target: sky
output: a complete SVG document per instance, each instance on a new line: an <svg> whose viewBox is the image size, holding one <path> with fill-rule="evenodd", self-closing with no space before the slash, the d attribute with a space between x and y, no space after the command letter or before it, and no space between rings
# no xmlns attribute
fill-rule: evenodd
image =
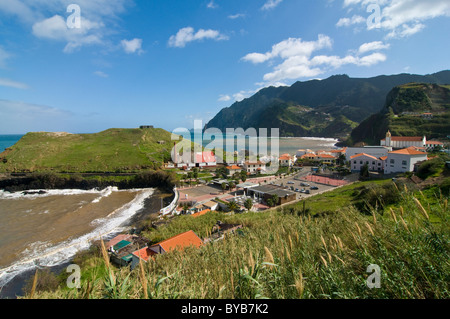
<svg viewBox="0 0 450 319"><path fill-rule="evenodd" d="M252 95L264 87L290 85L298 81L327 78L336 74L347 74L352 77L368 77L401 73L428 74L449 69L450 1L444 0L215 0L0 0L0 134L21 134L32 131L62 131L74 133L94 133L110 128L133 128L142 125L152 125L171 131L177 128L192 128L195 120L202 120L204 125L223 108Z"/></svg>

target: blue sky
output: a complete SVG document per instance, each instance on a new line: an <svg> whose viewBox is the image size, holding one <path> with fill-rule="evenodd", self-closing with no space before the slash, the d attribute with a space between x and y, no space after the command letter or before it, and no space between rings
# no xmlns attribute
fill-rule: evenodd
<svg viewBox="0 0 450 319"><path fill-rule="evenodd" d="M145 123L171 131L179 127L191 128L195 119L208 121L219 111L267 86L291 85L295 82L328 77L334 74L347 74L353 78L402 73L429 74L449 68L450 1L446 0L324 0L309 1L293 0L168 0L164 1L144 0L0 0L0 134L40 131L96 132L113 127L137 127Z"/></svg>

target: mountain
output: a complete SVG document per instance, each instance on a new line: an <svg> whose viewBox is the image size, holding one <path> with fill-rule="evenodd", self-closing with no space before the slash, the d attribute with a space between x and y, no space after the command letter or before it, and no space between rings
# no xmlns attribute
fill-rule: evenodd
<svg viewBox="0 0 450 319"><path fill-rule="evenodd" d="M130 172L142 169L159 167L165 159L170 158L170 152L172 147L171 134L163 129L151 128L147 129L110 129L99 133L89 134L79 134L36 132L29 133L22 137L16 144L0 154L0 172L23 172L46 171L50 170L58 172Z"/></svg>
<svg viewBox="0 0 450 319"><path fill-rule="evenodd" d="M261 90L251 97L223 109L210 121L205 125L205 129L210 128L217 128L223 131L227 128L274 128L279 127L281 136L302 136L333 137L344 138L363 120L382 109L386 100L386 96L393 87L412 82L445 84L450 83L450 71L447 70L429 75L422 75L402 74L369 78L351 78L346 75L336 75L324 80L314 80L303 82L297 82L289 87L269 87Z"/></svg>
<svg viewBox="0 0 450 319"><path fill-rule="evenodd" d="M378 145L380 140L385 137L386 132L390 130L393 136L427 136L428 139L435 139L444 138L450 134L450 85L442 85L423 83L409 83L409 84L398 86L392 89L387 96L384 108L379 112L369 117L353 130L347 142L350 145L362 142L373 145Z"/></svg>

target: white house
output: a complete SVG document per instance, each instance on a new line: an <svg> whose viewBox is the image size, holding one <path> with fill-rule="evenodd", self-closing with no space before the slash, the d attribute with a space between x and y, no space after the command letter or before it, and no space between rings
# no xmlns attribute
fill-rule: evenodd
<svg viewBox="0 0 450 319"><path fill-rule="evenodd" d="M415 150L412 146L411 148L407 148L395 151L389 152L388 156L386 160L385 169L385 173L388 174L396 173L411 172L414 170L414 165L418 162L427 160L427 153Z"/></svg>
<svg viewBox="0 0 450 319"><path fill-rule="evenodd" d="M280 166L289 167L290 167L295 163L296 159L295 155L293 158L291 155L287 154L284 154L280 156L279 159Z"/></svg>
<svg viewBox="0 0 450 319"><path fill-rule="evenodd" d="M378 158L387 156L390 151L392 151L392 148L384 146L365 146L363 147L348 147L345 154L346 156L346 160L348 163L351 159L351 157L362 153Z"/></svg>
<svg viewBox="0 0 450 319"><path fill-rule="evenodd" d="M266 164L260 161L256 161L258 162L245 162L243 166L245 171L246 171L251 174L254 174L259 171L261 172L265 171L266 165Z"/></svg>
<svg viewBox="0 0 450 319"><path fill-rule="evenodd" d="M436 147L444 147L444 144L442 142L436 141L427 141L426 144L426 148L427 150L431 150L435 148Z"/></svg>
<svg viewBox="0 0 450 319"><path fill-rule="evenodd" d="M357 172L361 171L362 167L367 164L368 166L369 171L377 172L381 172L384 171L385 167L385 162L387 158L387 156L378 158L364 153L360 153L362 154L358 154L351 157L350 165L352 173L353 172Z"/></svg>
<svg viewBox="0 0 450 319"><path fill-rule="evenodd" d="M406 137L392 136L389 130L386 134L386 138L380 141L380 145L383 146L391 147L394 149L402 149L407 148L412 146L419 147L425 147L427 143L426 138L425 136L421 137L420 136L412 137Z"/></svg>

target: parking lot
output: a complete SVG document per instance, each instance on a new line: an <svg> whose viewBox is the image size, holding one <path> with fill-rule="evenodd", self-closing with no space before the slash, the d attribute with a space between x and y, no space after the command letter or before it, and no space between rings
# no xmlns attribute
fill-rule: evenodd
<svg viewBox="0 0 450 319"><path fill-rule="evenodd" d="M326 185L312 181L307 180L311 172L305 170L293 176L289 176L275 181L270 183L280 186L285 187L297 193L297 199L301 199L305 198L337 188L332 185Z"/></svg>

